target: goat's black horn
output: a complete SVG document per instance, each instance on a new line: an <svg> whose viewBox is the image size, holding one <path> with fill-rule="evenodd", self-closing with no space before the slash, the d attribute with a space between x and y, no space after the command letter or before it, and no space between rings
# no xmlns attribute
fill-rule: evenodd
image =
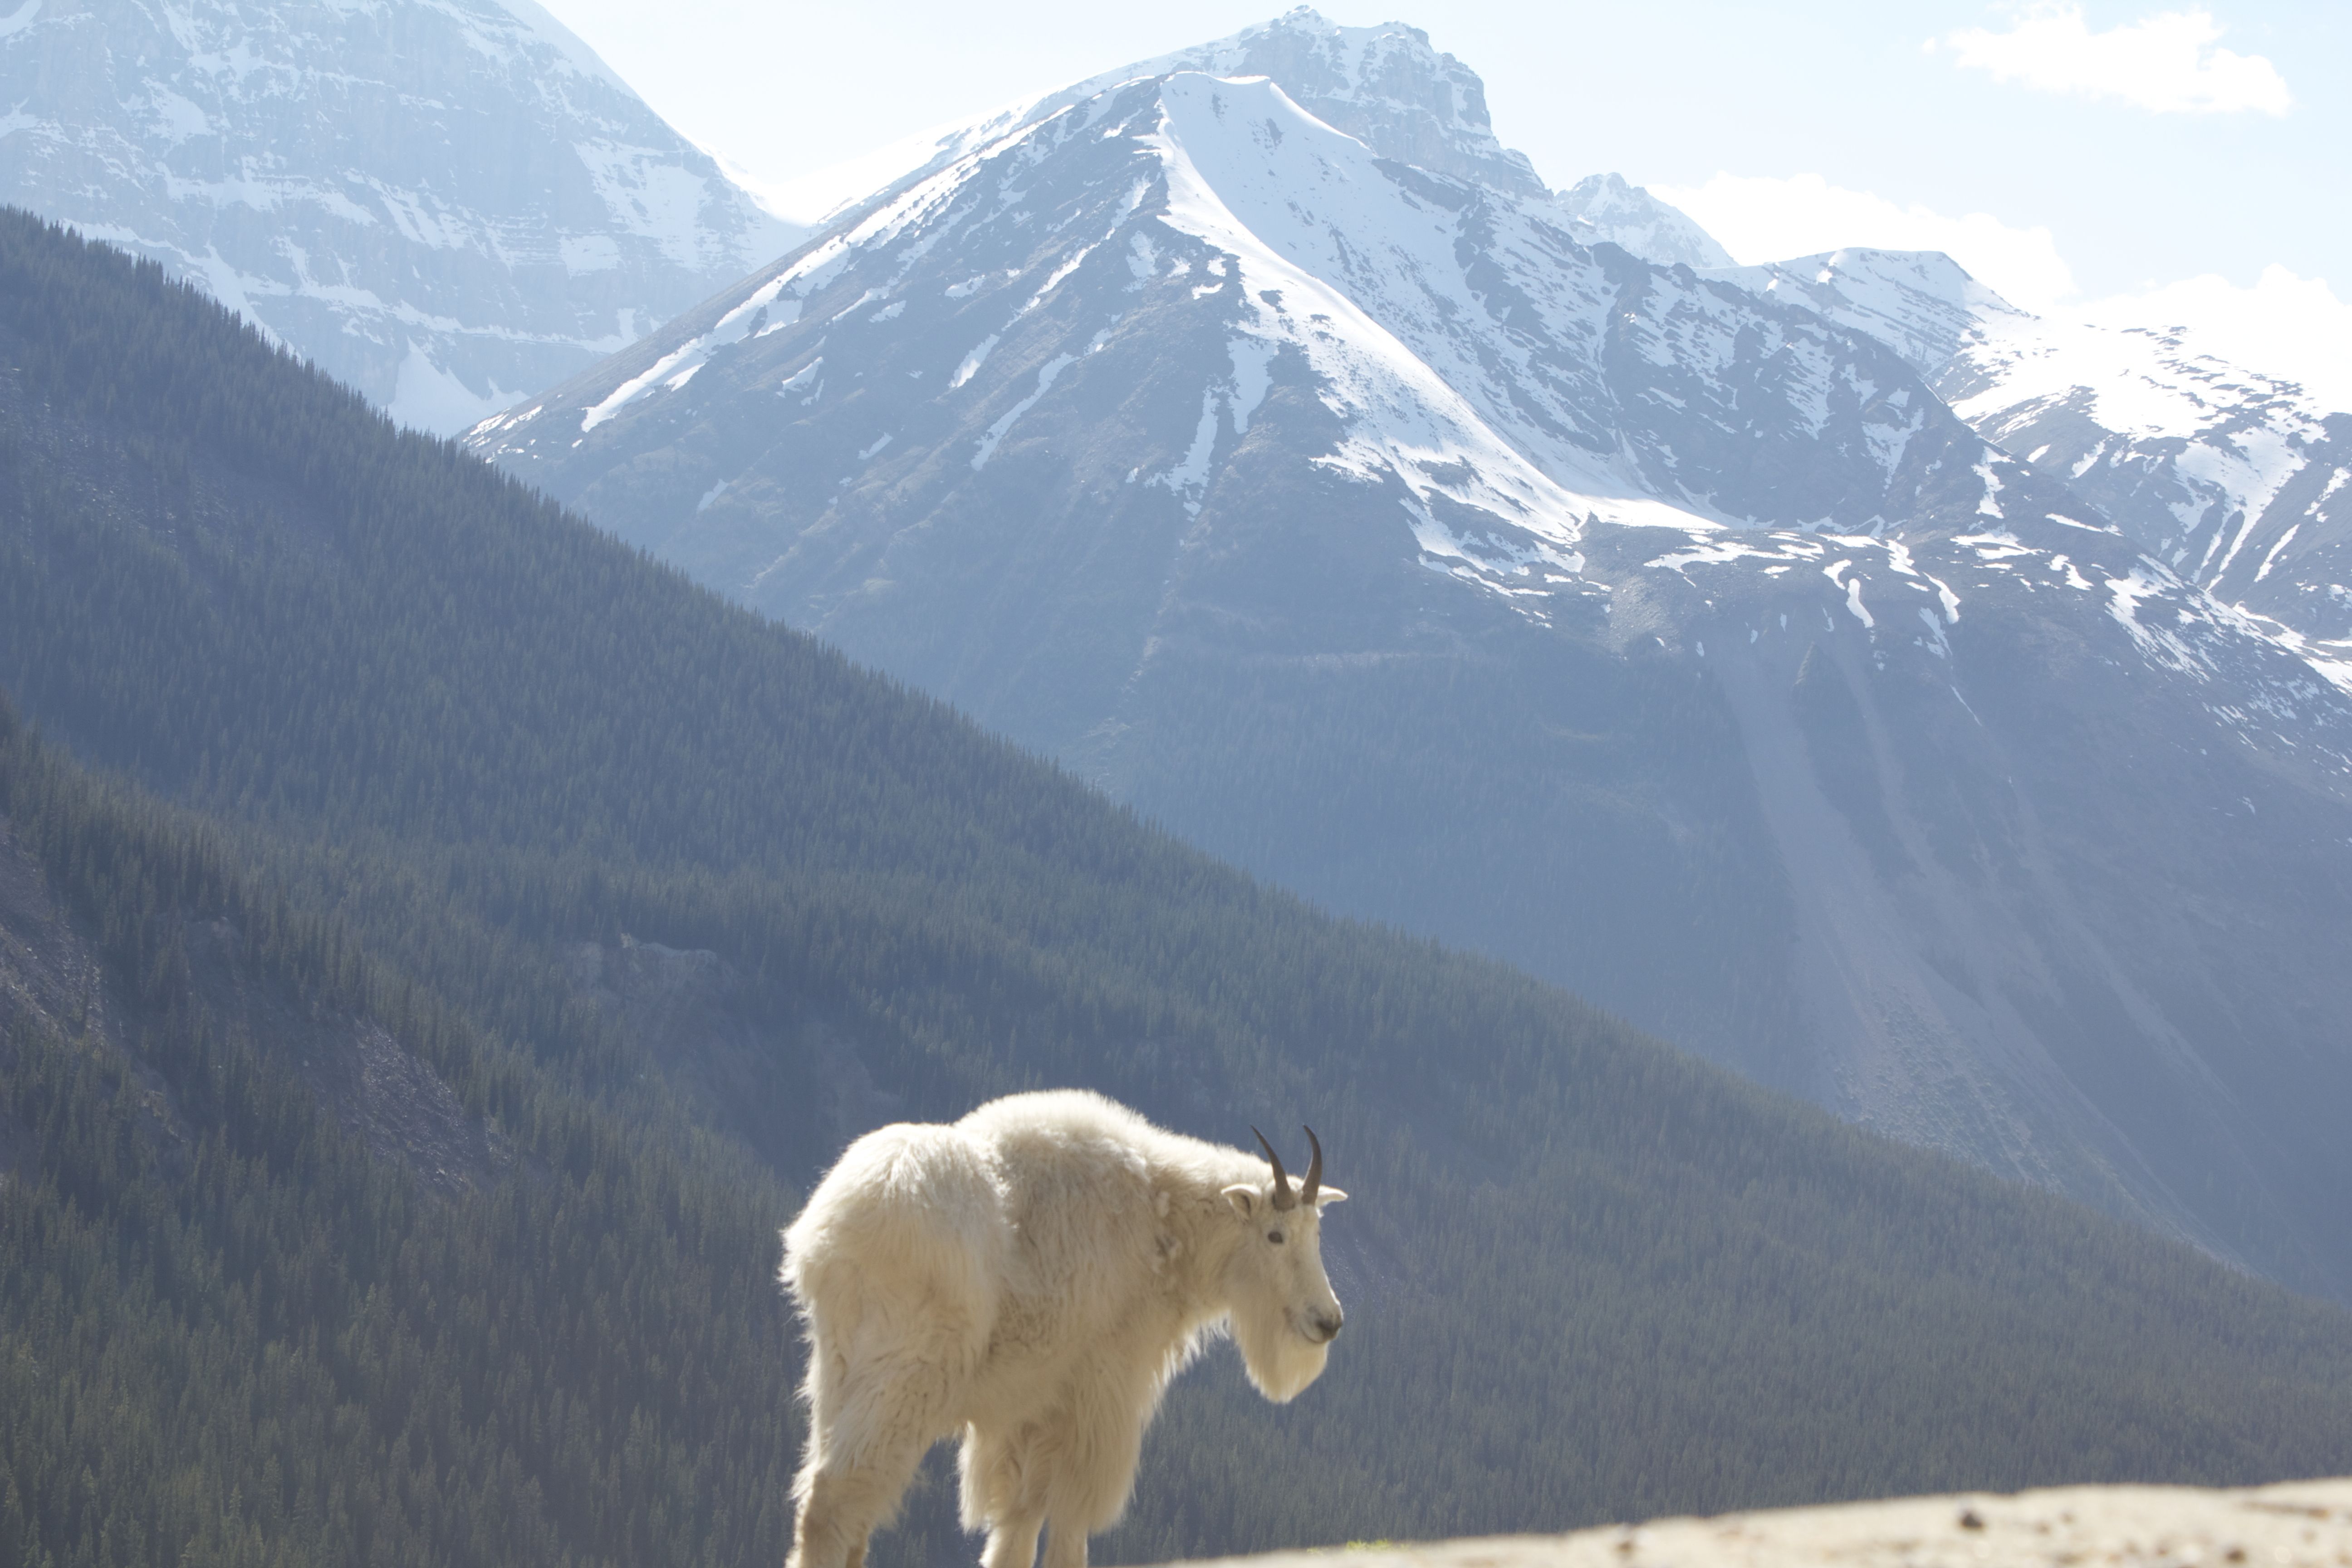
<svg viewBox="0 0 2352 1568"><path fill-rule="evenodd" d="M1323 1166L1323 1153L1318 1140L1310 1126L1305 1130L1312 1149L1310 1163L1300 1192L1300 1200L1310 1206L1314 1205L1318 1197Z"/></svg>
<svg viewBox="0 0 2352 1568"><path fill-rule="evenodd" d="M1276 1193L1272 1203L1277 1211L1286 1211L1295 1206L1297 1197L1291 1188L1282 1161L1261 1133L1253 1126L1253 1131L1274 1171L1276 1186Z"/></svg>

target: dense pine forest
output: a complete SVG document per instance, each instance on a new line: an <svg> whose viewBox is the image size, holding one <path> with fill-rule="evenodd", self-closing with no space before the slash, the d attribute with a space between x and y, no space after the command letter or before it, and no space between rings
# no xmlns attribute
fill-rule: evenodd
<svg viewBox="0 0 2352 1568"><path fill-rule="evenodd" d="M1089 1084L1204 1137L1314 1121L1351 1194L1326 1244L1351 1324L1322 1384L1289 1408L1258 1404L1223 1357L1186 1379L1148 1447L1135 1512L1097 1555L1127 1562L1370 1537L1556 1528L1659 1512L2073 1479L2244 1480L2352 1469L2352 1315L2229 1272L2185 1247L1873 1138L1736 1081L1503 967L1322 914L1202 857L944 710L688 584L444 443L404 433L156 269L10 214L0 237L0 1561L30 1564L774 1563L799 1440L794 1339L772 1272L796 1194L857 1130L1038 1084ZM886 1566L965 1557L935 1479L877 1551Z"/></svg>

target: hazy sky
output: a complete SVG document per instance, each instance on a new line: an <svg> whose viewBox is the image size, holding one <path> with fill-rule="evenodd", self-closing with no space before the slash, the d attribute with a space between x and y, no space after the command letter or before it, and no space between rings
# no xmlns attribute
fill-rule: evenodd
<svg viewBox="0 0 2352 1568"><path fill-rule="evenodd" d="M1944 247L2021 303L2041 310L2175 285L2166 298L2282 321L2352 298L2352 7L2346 0L2218 0L2210 5L1835 0L1777 6L1739 0L1533 4L1518 0L1328 0L1323 14L1351 26L1403 19L1483 75L1496 131L1557 187L1612 169L1682 204L1744 261L1852 244ZM855 5L740 0L544 0L683 132L764 181L785 182L938 124L1128 62L1232 33L1275 14L1271 0L1205 0L1178 7L1029 0L1018 4L882 0Z"/></svg>

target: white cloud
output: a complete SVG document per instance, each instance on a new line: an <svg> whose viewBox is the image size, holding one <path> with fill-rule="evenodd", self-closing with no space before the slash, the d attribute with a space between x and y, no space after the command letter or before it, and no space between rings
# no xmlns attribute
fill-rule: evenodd
<svg viewBox="0 0 2352 1568"><path fill-rule="evenodd" d="M2075 283L2047 227L2015 228L1983 212L1953 218L1916 205L1906 207L1872 194L1831 185L1821 174L1802 174L1789 178L1741 177L1719 172L1704 184L1691 187L1652 186L1655 195L1685 211L1715 237L1743 264L1759 264L1848 247L1945 251L1982 282L2021 308L2042 313L2074 292Z"/></svg>
<svg viewBox="0 0 2352 1568"><path fill-rule="evenodd" d="M1995 79L2048 91L2124 100L2154 112L2222 113L2254 110L2284 116L2294 103L2286 83L2266 57L2244 56L2214 47L2224 30L2202 9L2166 12L2096 33L2091 32L2078 4L2036 5L2005 34L1978 28L1956 32L1927 46L1953 50L1958 66L1989 71Z"/></svg>
<svg viewBox="0 0 2352 1568"><path fill-rule="evenodd" d="M2302 383L2306 392L2333 410L2352 411L2352 305L2338 300L2324 279L2302 279L2284 267L2272 265L2251 289L2237 286L2218 276L2206 275L2091 302L2066 312L2069 317L2112 327L2181 327L2194 350L2261 373Z"/></svg>

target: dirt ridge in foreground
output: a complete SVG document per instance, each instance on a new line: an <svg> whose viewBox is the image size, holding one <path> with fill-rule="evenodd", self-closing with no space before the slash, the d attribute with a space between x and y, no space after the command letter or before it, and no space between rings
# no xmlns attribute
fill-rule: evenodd
<svg viewBox="0 0 2352 1568"><path fill-rule="evenodd" d="M1350 1568L2352 1568L2352 1478L2224 1489L2157 1486L2090 1486L2048 1489L2011 1495L1967 1493L1656 1521L1546 1536L1514 1536L1279 1553L1221 1561L1257 1568L1329 1568L1332 1558L1345 1557Z"/></svg>

